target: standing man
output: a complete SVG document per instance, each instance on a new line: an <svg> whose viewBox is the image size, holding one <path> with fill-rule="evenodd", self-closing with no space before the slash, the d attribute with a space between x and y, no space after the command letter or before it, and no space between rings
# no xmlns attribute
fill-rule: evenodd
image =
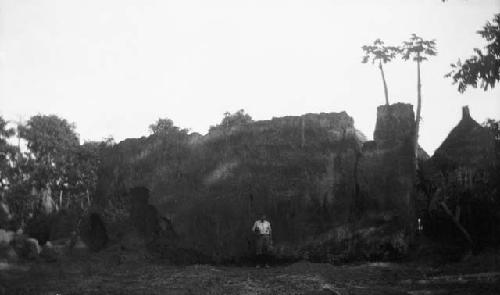
<svg viewBox="0 0 500 295"><path fill-rule="evenodd" d="M266 220L266 216L263 214L260 219L255 222L251 230L256 234L256 255L257 263L256 267L259 268L262 264L267 268L269 267L268 260L272 245L272 238L271 234L272 234L271 226L270 222Z"/></svg>

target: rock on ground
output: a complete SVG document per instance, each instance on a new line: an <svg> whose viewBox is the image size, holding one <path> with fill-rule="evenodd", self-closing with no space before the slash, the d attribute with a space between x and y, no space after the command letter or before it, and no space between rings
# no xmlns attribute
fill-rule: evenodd
<svg viewBox="0 0 500 295"><path fill-rule="evenodd" d="M14 232L12 231L7 231L3 229L0 229L0 246L5 245L7 245L13 240L14 236Z"/></svg>
<svg viewBox="0 0 500 295"><path fill-rule="evenodd" d="M19 236L16 236L13 242L15 251L19 257L27 259L34 259L38 258L41 251L41 249L37 240L36 239L27 237L23 235Z"/></svg>

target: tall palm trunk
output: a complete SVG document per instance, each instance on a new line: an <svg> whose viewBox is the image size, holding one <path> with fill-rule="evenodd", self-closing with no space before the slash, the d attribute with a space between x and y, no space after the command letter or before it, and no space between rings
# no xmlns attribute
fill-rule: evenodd
<svg viewBox="0 0 500 295"><path fill-rule="evenodd" d="M381 74L383 82L384 90L386 105L389 105L388 94L388 90L387 86L383 69L381 61L379 61L379 67Z"/></svg>
<svg viewBox="0 0 500 295"><path fill-rule="evenodd" d="M417 156L418 146L419 130L421 118L421 109L422 105L421 94L421 88L420 67L420 53L417 53L417 108L416 113L415 138L414 145L415 151L415 156Z"/></svg>

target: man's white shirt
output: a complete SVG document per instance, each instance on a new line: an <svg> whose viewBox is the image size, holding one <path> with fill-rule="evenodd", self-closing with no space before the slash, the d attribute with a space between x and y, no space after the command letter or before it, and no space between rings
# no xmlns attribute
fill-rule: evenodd
<svg viewBox="0 0 500 295"><path fill-rule="evenodd" d="M268 220L260 221L262 220L257 220L254 224L252 228L252 231L255 231L257 228L259 234L264 234L269 235L271 232L271 227L270 222L266 221Z"/></svg>

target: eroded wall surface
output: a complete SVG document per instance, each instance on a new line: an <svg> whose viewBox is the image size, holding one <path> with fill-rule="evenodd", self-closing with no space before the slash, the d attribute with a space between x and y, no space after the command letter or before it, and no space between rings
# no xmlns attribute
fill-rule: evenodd
<svg viewBox="0 0 500 295"><path fill-rule="evenodd" d="M413 185L414 157L413 144L414 117L411 105L397 104L379 107L374 141L366 142L354 126L354 120L344 112L313 114L278 118L225 128L215 129L205 136L174 134L127 140L111 148L103 162L97 199L107 206L127 207L130 189L141 186L148 188L151 202L174 229L176 238L175 245L180 249L188 249L216 261L237 260L243 257L251 257L253 252L253 234L250 229L258 215L265 213L272 223L276 255L280 257L304 258L324 261L357 256L367 258L405 252L406 234L405 229L411 214L411 192Z"/></svg>

